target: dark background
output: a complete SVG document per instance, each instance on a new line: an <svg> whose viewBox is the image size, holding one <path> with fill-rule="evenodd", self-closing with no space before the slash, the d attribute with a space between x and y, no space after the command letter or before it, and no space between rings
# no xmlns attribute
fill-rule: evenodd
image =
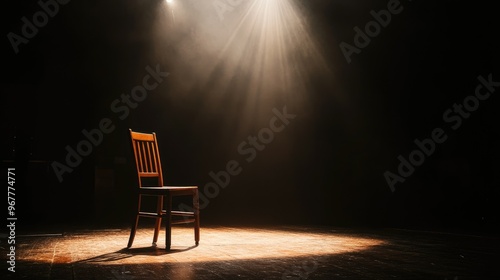
<svg viewBox="0 0 500 280"><path fill-rule="evenodd" d="M183 1L183 12L192 18L183 22L179 13L176 22L158 20L159 10L166 9L162 0L105 1L72 1L67 4L15 54L7 37L8 32L20 33L23 15L30 19L40 8L36 1L11 1L2 8L3 31L2 114L2 168L16 167L16 207L20 226L81 222L107 224L128 222L133 213L135 180L127 128L158 132L167 184L195 184L201 187L212 180L208 173L223 170L228 160L238 160L243 169L202 211L202 223L290 223L347 226L391 226L488 231L498 225L500 199L498 109L499 99L495 92L454 132L443 120L443 112L473 93L480 75L500 81L498 58L498 24L494 24L495 10L483 1L457 3L453 1L401 1L404 8L360 53L352 56L352 63L347 63L339 47L340 42L353 43L355 25L362 28L372 19L370 11L384 9L389 1L297 1L311 28L309 34L316 42L328 72L308 71L308 59L297 59L296 64L303 71L304 88L280 93L262 92L258 100L246 89L250 87L245 71L227 67L217 55L245 7L243 3L219 23L210 1ZM386 171L397 172L399 154L405 157L415 148L414 139L428 138L435 127L442 127L449 137L404 183L398 183L392 193L384 177ZM100 119L111 118L116 128L70 173L66 173L62 182L58 181L51 166L54 160L64 164L67 144L74 148L83 138L82 129L97 129ZM268 125L273 109L285 106L297 117L249 164L237 151L238 144ZM171 74L123 121L109 109L112 102L141 82L147 65L157 66ZM214 42L208 47L208 34L198 30L211 30ZM233 71L231 80L222 79L226 71Z"/></svg>

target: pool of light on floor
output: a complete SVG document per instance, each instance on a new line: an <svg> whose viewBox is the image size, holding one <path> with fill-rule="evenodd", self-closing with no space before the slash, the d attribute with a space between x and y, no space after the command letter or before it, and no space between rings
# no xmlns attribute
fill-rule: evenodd
<svg viewBox="0 0 500 280"><path fill-rule="evenodd" d="M194 246L194 238L193 229L184 227L178 228L173 227L172 232L172 244L170 252L164 250L164 228L162 231L156 248L151 246L153 232L152 228L142 228L138 230L132 248L126 249L129 231L125 229L119 230L100 230L66 233L61 237L33 237L19 240L18 252L19 260L32 262L69 263L83 263L105 265L151 263L192 263L201 262L247 260L300 257L330 255L361 251L383 244L382 240L339 232L315 231L308 232L303 230L299 231L278 229L229 227L214 227L201 229L201 237L199 246Z"/></svg>

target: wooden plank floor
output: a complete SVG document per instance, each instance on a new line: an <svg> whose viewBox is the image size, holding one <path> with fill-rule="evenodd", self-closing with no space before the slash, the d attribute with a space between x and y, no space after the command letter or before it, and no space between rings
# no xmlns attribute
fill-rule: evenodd
<svg viewBox="0 0 500 280"><path fill-rule="evenodd" d="M129 232L128 227L98 228L79 228L27 233L19 233L16 237L16 265L14 273L7 270L8 264L4 264L1 279L194 279L455 279L497 279L500 273L497 269L500 260L498 256L499 242L498 237L436 232L411 231L396 229L357 229L291 226L271 227L211 226L202 228L200 245L195 248L193 230L185 226L175 226L172 231L172 252L164 251L164 231L160 236L158 247L151 247L152 230L149 225L140 227L132 248L126 250ZM2 251L7 252L6 238L2 235Z"/></svg>

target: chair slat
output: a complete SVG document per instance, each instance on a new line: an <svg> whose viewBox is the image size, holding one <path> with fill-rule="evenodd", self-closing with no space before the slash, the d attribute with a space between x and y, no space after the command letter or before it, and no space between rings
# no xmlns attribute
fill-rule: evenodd
<svg viewBox="0 0 500 280"><path fill-rule="evenodd" d="M141 148L141 150L142 170L145 172L149 171L147 169L147 162L145 158L145 144L144 142L140 142Z"/></svg>
<svg viewBox="0 0 500 280"><path fill-rule="evenodd" d="M154 173L153 172L153 165L151 151L152 144L151 142L147 142L147 158L148 168L148 172Z"/></svg>

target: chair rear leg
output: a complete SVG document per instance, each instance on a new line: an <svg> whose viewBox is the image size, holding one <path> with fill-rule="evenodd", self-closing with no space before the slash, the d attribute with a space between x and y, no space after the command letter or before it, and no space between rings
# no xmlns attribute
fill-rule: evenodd
<svg viewBox="0 0 500 280"><path fill-rule="evenodd" d="M158 217L156 218L155 229L154 234L153 241L152 245L155 246L157 245L157 242L159 234L161 228L162 218L161 218L163 207L163 196L159 196L157 202L157 213Z"/></svg>
<svg viewBox="0 0 500 280"><path fill-rule="evenodd" d="M153 246L157 246L157 242L159 234L159 232L161 228L162 218L156 218L154 234L153 238L153 242L152 244Z"/></svg>

